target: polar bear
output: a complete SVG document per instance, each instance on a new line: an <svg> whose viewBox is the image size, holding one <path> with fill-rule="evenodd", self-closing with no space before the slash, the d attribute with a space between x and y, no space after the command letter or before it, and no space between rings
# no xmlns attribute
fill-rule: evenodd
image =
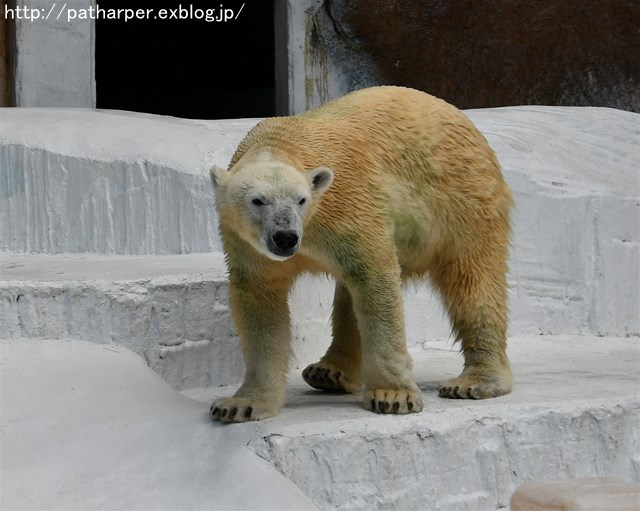
<svg viewBox="0 0 640 511"><path fill-rule="evenodd" d="M403 282L426 275L440 293L465 359L462 374L443 385L438 394L443 397L484 399L511 392L512 376L506 353L507 309L507 268L512 198L495 156L484 137L458 109L423 92L401 87L376 87L364 89L297 116L265 119L256 125L238 146L227 171L214 167L211 171L221 234L228 264L231 308L246 362L245 381L233 397L217 399L210 408L211 419L227 422L258 420L276 415L282 407L291 350L290 317L287 298L294 279L303 272L329 274L336 279L332 318L332 343L323 358L303 371L305 381L317 389L357 393L363 384L363 407L377 413L403 414L422 411L422 395L412 377L412 361L406 347L403 307Z"/></svg>

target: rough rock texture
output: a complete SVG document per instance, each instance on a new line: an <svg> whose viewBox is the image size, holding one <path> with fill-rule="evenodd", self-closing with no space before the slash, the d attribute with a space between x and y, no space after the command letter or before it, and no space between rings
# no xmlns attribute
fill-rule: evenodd
<svg viewBox="0 0 640 511"><path fill-rule="evenodd" d="M586 3L580 0L541 3L531 0L504 2L484 1L417 0L394 2L383 0L327 0L306 2L305 54L306 102L316 93L317 100L326 101L355 88L377 84L390 84L411 86L442 97L462 108L490 107L525 104L604 106L640 112L640 70L636 57L640 52L640 4L633 0ZM290 51L297 52L297 46L292 45ZM293 16L298 7L291 5Z"/></svg>
<svg viewBox="0 0 640 511"><path fill-rule="evenodd" d="M276 466L323 509L396 509L489 510L506 508L514 488L529 480L554 480L612 475L634 482L640 481L640 430L636 427L640 418L638 340L573 336L539 336L510 339L508 353L514 369L515 383L513 394L484 401L444 400L437 397L438 382L457 375L459 359L436 344L411 353L415 361L414 375L423 393L425 412L398 420L396 416L364 417L359 409L361 396L334 396L307 390L299 377L292 379L287 405L278 419L267 423L262 433L265 443L251 443L255 451Z"/></svg>
<svg viewBox="0 0 640 511"><path fill-rule="evenodd" d="M195 121L115 111L52 109L3 109L0 113L0 198L0 250L54 253L65 252L88 252L100 254L175 254L219 250L221 246L215 226L213 194L206 171L213 164L226 165L241 138L257 121Z"/></svg>

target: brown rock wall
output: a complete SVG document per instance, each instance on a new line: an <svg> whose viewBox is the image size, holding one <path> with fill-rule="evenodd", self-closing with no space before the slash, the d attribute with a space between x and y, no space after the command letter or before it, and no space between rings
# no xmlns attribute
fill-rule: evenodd
<svg viewBox="0 0 640 511"><path fill-rule="evenodd" d="M324 6L334 38L351 51L366 56L375 70L379 83L411 86L435 94L463 108L490 107L523 104L602 106L640 112L640 3L636 0L386 0L326 0Z"/></svg>

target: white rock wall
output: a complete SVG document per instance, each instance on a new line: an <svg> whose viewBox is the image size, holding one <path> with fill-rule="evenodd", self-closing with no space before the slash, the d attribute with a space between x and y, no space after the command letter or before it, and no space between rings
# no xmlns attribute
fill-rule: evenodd
<svg viewBox="0 0 640 511"><path fill-rule="evenodd" d="M640 154L637 142L640 138L640 114L600 108L518 107L467 111L468 115L481 129L498 155L516 200L510 282L511 288L511 333L556 333L564 332L591 333L599 335L639 335L640 319L637 306L640 298L637 276L640 269Z"/></svg>
<svg viewBox="0 0 640 511"><path fill-rule="evenodd" d="M213 205L213 193L208 178L208 168L214 164L226 167L238 142L255 121L194 121L113 111L41 109L4 109L0 114L0 197L0 250L21 251L38 253L87 252L102 254L174 254L220 250Z"/></svg>

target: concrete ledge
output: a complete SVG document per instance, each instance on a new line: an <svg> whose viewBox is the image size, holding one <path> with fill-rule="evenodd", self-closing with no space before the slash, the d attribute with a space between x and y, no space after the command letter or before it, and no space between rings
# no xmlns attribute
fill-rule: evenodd
<svg viewBox="0 0 640 511"><path fill-rule="evenodd" d="M224 259L221 253L163 256L103 256L88 254L28 254L0 252L0 338L32 339L74 339L126 346L144 358L150 366L169 383L179 389L212 385L232 385L242 381L245 367L228 303L228 284ZM303 277L294 288L291 299L295 365L303 367L319 358L328 345L330 337L329 313L333 294L329 279ZM438 309L434 307L431 314L437 314Z"/></svg>
<svg viewBox="0 0 640 511"><path fill-rule="evenodd" d="M17 254L0 254L0 319L3 337L22 339L76 339L102 343L116 343L128 347L144 358L155 371L176 388L239 383L242 379L244 364L229 311L226 272L221 254L194 254L178 256L99 256L70 254L53 256Z"/></svg>
<svg viewBox="0 0 640 511"><path fill-rule="evenodd" d="M0 175L0 250L53 253L76 252L91 252L99 254L176 254L220 250L220 241L217 234L212 192L207 170L214 164L226 167L239 141L257 120L197 121L135 113L84 109L28 108L0 108L0 167L3 171Z"/></svg>
<svg viewBox="0 0 640 511"><path fill-rule="evenodd" d="M637 339L539 336L513 339L509 349L517 384L512 394L487 401L447 400L436 397L437 383L460 372L462 362L457 353L435 347L412 352L426 411L408 416L378 416L362 409L361 396L324 394L305 386L297 373L292 375L286 405L280 416L263 422L228 426L208 421L209 402L215 395L230 395L234 388L207 389L180 395L154 375L141 360L124 347L65 340L7 340L0 343L2 358L2 508L99 509L314 509L429 509L479 511L506 509L514 489L529 481L613 476L637 483L640 479L640 405L638 368L640 347Z"/></svg>
<svg viewBox="0 0 640 511"><path fill-rule="evenodd" d="M218 431L213 427L202 404L180 395L149 369L142 359L124 347L69 340L35 340L31 342L5 340L0 342L2 361L2 412L0 416L1 480L0 507L4 510L163 510L288 510L313 509L313 505L298 488L245 446L255 432L245 429Z"/></svg>
<svg viewBox="0 0 640 511"><path fill-rule="evenodd" d="M424 394L425 412L401 417L373 415L362 410L361 396L325 394L308 388L297 374L292 374L286 407L278 418L265 422L259 436L250 446L296 484L320 509L406 509L487 510L508 508L511 495L520 484L532 480L555 480L612 475L637 483L640 479L640 373L640 344L637 339L566 336L536 336L511 339L509 350L515 377L515 388L511 395L483 401L447 400L436 397L439 384L460 372L463 363L458 353L436 347L412 351L415 377ZM213 397L211 390L189 393L207 404ZM214 395L228 395L230 390Z"/></svg>

